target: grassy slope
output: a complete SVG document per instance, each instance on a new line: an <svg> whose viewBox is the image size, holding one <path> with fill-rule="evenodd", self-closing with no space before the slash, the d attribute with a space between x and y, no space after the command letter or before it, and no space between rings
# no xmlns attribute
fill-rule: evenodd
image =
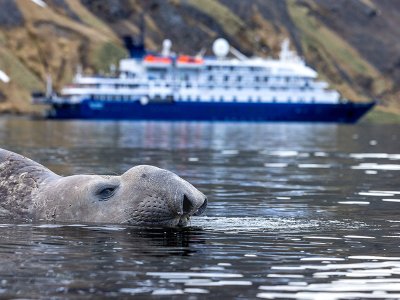
<svg viewBox="0 0 400 300"><path fill-rule="evenodd" d="M342 91L345 97L352 99L359 99L364 100L368 99L368 95L363 94L360 88L358 88L356 82L348 82L343 79L343 72L350 78L357 78L367 75L378 84L373 89L382 90L384 80L378 71L370 64L362 58L354 48L327 27L323 26L313 17L309 13L308 8L298 5L293 1L288 1L288 9L293 21L301 32L301 42L307 61L311 61L317 68L322 69L322 73L327 79L333 83L334 87Z"/></svg>
<svg viewBox="0 0 400 300"><path fill-rule="evenodd" d="M12 100L5 103L0 103L0 110L26 112L36 110L30 104L30 91L44 89L44 81L47 74L51 73L56 89L71 81L77 65L84 61L88 72L95 72L100 71L107 72L111 63L116 64L122 57L126 56L126 52L116 35L100 20L93 15L77 1L69 0L71 9L81 18L82 22L75 21L65 16L55 12L50 8L43 8L29 1L17 0L17 4L24 16L26 25L21 28L10 29L6 31L0 32L0 69L4 70L12 78L9 84L0 83L0 90L7 98Z"/></svg>
<svg viewBox="0 0 400 300"><path fill-rule="evenodd" d="M378 94L391 87L392 83L390 79L385 78L350 45L327 27L321 25L315 18L311 16L307 7L297 5L295 1L288 1L288 8L292 19L301 33L301 42L307 61L313 62L324 79L330 81L334 88L340 90L343 95L349 99L362 100L364 101L372 98L368 95L364 94L361 88L357 86L357 82L343 80L343 72L351 79L355 79L367 76L374 82L372 87L374 94ZM369 113L366 119L371 122L400 122L400 117L398 114L391 112L391 108L385 108L377 106L373 111ZM309 2L312 7L312 1Z"/></svg>
<svg viewBox="0 0 400 300"><path fill-rule="evenodd" d="M74 20L49 8L41 8L30 1L16 0L26 20L26 27L0 32L0 67L11 76L12 82L7 85L0 82L0 91L13 101L12 106L8 103L0 103L0 110L5 107L20 110L30 110L29 99L29 91L44 87L43 81L47 73L51 73L58 89L72 79L76 65L83 63L87 72L96 72L107 73L111 64L115 64L127 54L115 33L106 23L95 16L77 0L65 0L71 9L81 20ZM376 93L391 86L390 80L384 80L379 72L359 55L355 49L334 32L319 22L310 13L310 9L319 9L312 0L308 0L309 7L301 6L298 2L289 0L287 5L290 16L299 31L306 61L317 68L323 79L331 82L334 88L340 90L346 98L364 100L370 97L362 91L356 80L367 77L373 80L372 90ZM276 52L280 39L288 33L284 26L270 23L254 10L252 27L247 27L246 23L233 11L216 0L185 0L186 4L215 20L229 38L249 47L249 41L254 41L256 37ZM385 117L385 112L381 110L371 115L370 120L385 120L394 119L389 116ZM147 15L148 30L165 30L156 26L158 20L150 20ZM259 48L259 54L266 55ZM391 112L390 107L383 110ZM174 0L178 3L184 0Z"/></svg>
<svg viewBox="0 0 400 300"><path fill-rule="evenodd" d="M200 1L196 0L188 0L188 3L198 10L213 18L224 30L227 34L233 37L245 26L244 22L229 9L217 1L215 0L204 0Z"/></svg>

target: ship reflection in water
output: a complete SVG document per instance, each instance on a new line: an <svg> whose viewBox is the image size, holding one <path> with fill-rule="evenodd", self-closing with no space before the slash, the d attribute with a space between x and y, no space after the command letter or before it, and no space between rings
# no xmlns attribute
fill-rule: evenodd
<svg viewBox="0 0 400 300"><path fill-rule="evenodd" d="M400 170L399 125L376 125L360 124L356 126L283 124L122 122L55 122L18 119L0 119L0 138L3 147L25 154L62 174L85 173L115 174L123 172L133 165L147 163L170 169L191 182L208 196L210 200L206 216L193 218L191 227L177 230L153 229L139 229L125 226L86 224L15 224L3 219L0 226L0 298L122 298L164 295L197 299L215 298L316 299L374 298L400 299L399 258L400 220L398 213L400 202L399 174Z"/></svg>

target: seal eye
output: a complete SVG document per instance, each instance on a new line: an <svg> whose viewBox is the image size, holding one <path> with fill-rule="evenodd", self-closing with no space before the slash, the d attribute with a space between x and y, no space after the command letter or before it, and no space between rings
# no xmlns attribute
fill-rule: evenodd
<svg viewBox="0 0 400 300"><path fill-rule="evenodd" d="M100 198L100 201L105 201L109 199L115 193L116 187L107 187L105 188L101 189L97 192L97 196Z"/></svg>

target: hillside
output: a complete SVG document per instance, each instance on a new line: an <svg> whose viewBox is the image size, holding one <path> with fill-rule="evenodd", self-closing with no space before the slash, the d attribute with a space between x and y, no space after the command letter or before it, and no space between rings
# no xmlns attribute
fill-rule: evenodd
<svg viewBox="0 0 400 300"><path fill-rule="evenodd" d="M146 44L149 49L158 51L163 39L168 38L173 41L175 50L193 54L205 47L209 48L216 37L224 37L235 47L247 55L276 56L279 50L281 41L286 37L290 38L293 48L304 57L308 64L317 69L323 79L328 81L346 97L361 101L374 98L381 99L379 110L400 114L400 3L392 0L281 0L58 0L0 0L0 110L12 112L31 112L35 110L30 104L29 96L31 91L44 88L46 74L51 73L56 90L71 80L77 66L81 65L86 73L107 73L110 65L127 55L120 38L125 35L138 35L139 14L146 11ZM2 74L9 77L10 81L2 79Z"/></svg>

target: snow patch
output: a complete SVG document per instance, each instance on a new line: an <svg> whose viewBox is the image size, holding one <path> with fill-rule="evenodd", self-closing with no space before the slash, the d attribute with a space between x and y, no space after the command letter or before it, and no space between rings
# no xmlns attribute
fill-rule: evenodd
<svg viewBox="0 0 400 300"><path fill-rule="evenodd" d="M47 4L42 0L31 0L32 2L42 7L47 7Z"/></svg>
<svg viewBox="0 0 400 300"><path fill-rule="evenodd" d="M0 70L0 80L6 83L8 83L10 80L9 76L4 72L5 71Z"/></svg>

